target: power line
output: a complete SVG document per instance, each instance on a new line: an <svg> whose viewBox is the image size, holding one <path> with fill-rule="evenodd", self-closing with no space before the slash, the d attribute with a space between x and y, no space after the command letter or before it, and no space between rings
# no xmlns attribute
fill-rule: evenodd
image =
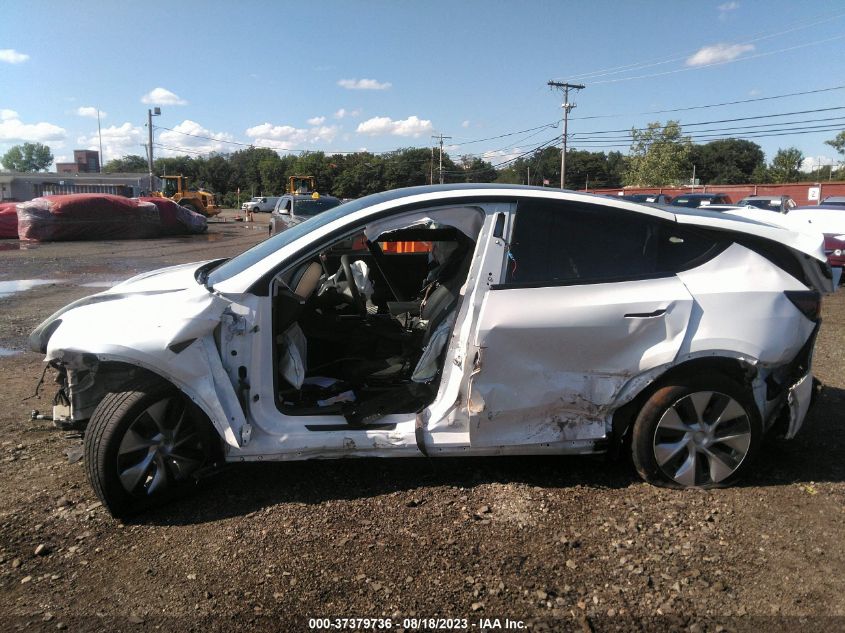
<svg viewBox="0 0 845 633"><path fill-rule="evenodd" d="M615 83L640 79L650 78L663 76L718 66L765 57L781 53L817 45L840 39L845 38L845 33L828 38L804 43L776 50L740 57L736 57L732 59L676 69L662 72L614 79L601 80L592 82L595 85Z"/></svg>
<svg viewBox="0 0 845 633"><path fill-rule="evenodd" d="M718 107L779 99L797 96L801 96L845 89L845 85L839 85L830 87L806 91L789 93L778 95L726 102L670 109L659 110L629 114L618 114L596 115L584 117L573 117L572 120L584 120L606 118L618 118L628 116L639 116L670 113Z"/></svg>
<svg viewBox="0 0 845 633"><path fill-rule="evenodd" d="M573 78L578 80L589 79L657 66L687 59L698 51L691 51L684 53L678 53L671 57L641 62L603 69L575 75ZM845 13L836 13L832 15L819 15L808 19L803 23L799 23L788 29L776 32L762 32L743 42L737 44L741 46L776 37L824 23L843 17Z"/></svg>
<svg viewBox="0 0 845 633"><path fill-rule="evenodd" d="M678 120L678 125L685 128L697 126L744 121L766 119L804 114L809 114L821 112L827 112L845 109L845 106L835 106L837 107L821 108L764 115L707 121L687 123ZM670 124L666 124L650 128L648 126L637 128L636 127L620 129L585 132L584 134L600 134L623 133L629 133L633 130L640 131L651 129L664 129Z"/></svg>

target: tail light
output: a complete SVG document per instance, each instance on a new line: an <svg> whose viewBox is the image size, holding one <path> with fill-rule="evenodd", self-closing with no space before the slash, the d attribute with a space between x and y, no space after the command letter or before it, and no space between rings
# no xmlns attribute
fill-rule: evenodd
<svg viewBox="0 0 845 633"><path fill-rule="evenodd" d="M820 321L822 296L819 292L812 290L807 291L785 291L784 294L799 310L805 316L812 321Z"/></svg>

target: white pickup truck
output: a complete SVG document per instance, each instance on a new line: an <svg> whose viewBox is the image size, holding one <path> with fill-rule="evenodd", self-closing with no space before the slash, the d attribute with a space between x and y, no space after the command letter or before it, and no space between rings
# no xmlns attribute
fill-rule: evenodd
<svg viewBox="0 0 845 633"><path fill-rule="evenodd" d="M243 203L241 209L245 212L272 212L279 198L278 196L274 197L266 196L260 196L258 197L254 197L249 201Z"/></svg>

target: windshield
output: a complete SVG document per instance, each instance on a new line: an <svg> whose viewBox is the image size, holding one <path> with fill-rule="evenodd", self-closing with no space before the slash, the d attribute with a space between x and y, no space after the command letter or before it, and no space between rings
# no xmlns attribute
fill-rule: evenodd
<svg viewBox="0 0 845 633"><path fill-rule="evenodd" d="M743 199L737 204L740 206L752 206L760 209L771 210L773 209L780 210L781 202L779 199Z"/></svg>
<svg viewBox="0 0 845 633"><path fill-rule="evenodd" d="M176 179L166 178L162 178L163 193L164 197L170 197L174 196L177 192L177 183Z"/></svg>
<svg viewBox="0 0 845 633"><path fill-rule="evenodd" d="M254 264L305 235L311 231L324 226L342 217L378 203L388 201L408 194L401 189L390 192L373 194L335 207L324 213L320 213L269 238L216 268L208 276L208 285L212 286L222 281L239 274Z"/></svg>
<svg viewBox="0 0 845 633"><path fill-rule="evenodd" d="M299 216L311 217L337 206L341 203L338 199L329 198L322 198L318 199L295 200L293 214Z"/></svg>

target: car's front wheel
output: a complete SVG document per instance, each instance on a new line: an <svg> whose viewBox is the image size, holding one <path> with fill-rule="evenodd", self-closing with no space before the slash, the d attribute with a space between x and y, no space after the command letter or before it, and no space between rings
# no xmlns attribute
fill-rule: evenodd
<svg viewBox="0 0 845 633"><path fill-rule="evenodd" d="M741 478L751 465L762 441L762 424L755 405L747 391L733 381L715 376L711 378L692 379L664 386L656 390L646 402L636 419L632 433L632 456L637 471L644 480L655 485L678 488L711 488L731 485Z"/></svg>
<svg viewBox="0 0 845 633"><path fill-rule="evenodd" d="M195 486L197 472L212 465L219 448L219 440L207 417L198 407L172 385L160 379L139 379L124 386L122 391L107 394L94 411L85 433L85 459L88 478L98 497L113 516L119 517L131 515L169 500Z"/></svg>

